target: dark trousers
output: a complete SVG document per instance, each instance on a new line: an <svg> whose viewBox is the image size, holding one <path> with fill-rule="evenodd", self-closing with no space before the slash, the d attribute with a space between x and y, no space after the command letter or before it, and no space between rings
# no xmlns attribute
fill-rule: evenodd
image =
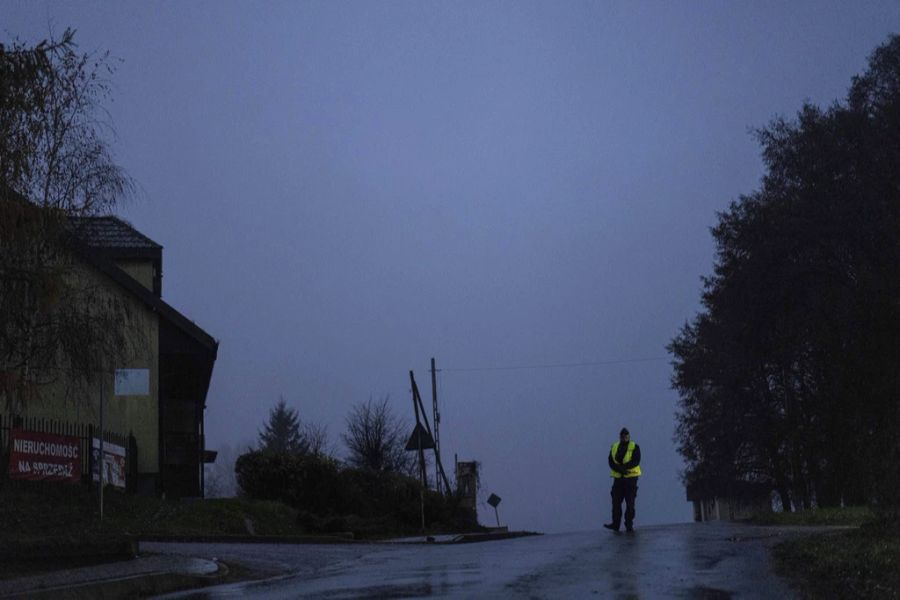
<svg viewBox="0 0 900 600"><path fill-rule="evenodd" d="M622 477L614 479L613 485L611 490L612 502L612 524L615 529L619 529L622 519L622 509L621 505L624 499L626 506L624 517L626 528L632 528L635 515L635 501L637 493L637 477L629 478Z"/></svg>

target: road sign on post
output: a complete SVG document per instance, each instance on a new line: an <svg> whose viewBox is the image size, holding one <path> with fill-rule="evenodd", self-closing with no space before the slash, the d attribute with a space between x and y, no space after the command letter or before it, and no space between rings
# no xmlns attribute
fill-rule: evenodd
<svg viewBox="0 0 900 600"><path fill-rule="evenodd" d="M435 443L432 437L419 422L417 423L405 447L406 451L419 450L435 449Z"/></svg>
<svg viewBox="0 0 900 600"><path fill-rule="evenodd" d="M492 493L487 500L487 503L492 506L495 510L495 515L497 522L497 526L499 529L500 525L499 516L497 507L501 501L501 498L495 494Z"/></svg>

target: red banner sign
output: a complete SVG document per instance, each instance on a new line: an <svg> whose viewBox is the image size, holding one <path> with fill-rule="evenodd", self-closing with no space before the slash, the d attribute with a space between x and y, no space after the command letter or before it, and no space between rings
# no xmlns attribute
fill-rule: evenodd
<svg viewBox="0 0 900 600"><path fill-rule="evenodd" d="M78 437L65 436L13 429L10 433L9 477L15 479L58 481L74 483L81 481L81 470L80 442Z"/></svg>

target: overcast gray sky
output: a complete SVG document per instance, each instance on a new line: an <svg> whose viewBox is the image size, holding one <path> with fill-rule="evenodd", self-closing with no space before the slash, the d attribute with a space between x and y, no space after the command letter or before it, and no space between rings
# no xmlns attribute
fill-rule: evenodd
<svg viewBox="0 0 900 600"><path fill-rule="evenodd" d="M412 422L408 372L412 368L430 407L429 358L438 360L444 462L481 460L484 499L492 492L501 496L500 519L515 529L558 531L598 528L609 513L607 453L621 426L627 425L644 452L637 524L676 522L692 518L678 475L682 465L672 440L677 397L668 385L671 369L663 347L699 308L700 277L712 271L713 249L709 228L729 202L757 187L763 169L752 130L779 115L792 116L806 99L823 106L842 96L874 47L900 28L900 3L885 2L48 2L0 0L0 36L34 41L73 26L82 50L108 50L119 59L110 111L117 130L116 158L139 183L139 195L119 213L164 247L163 298L221 341L206 416L209 447L252 439L280 394L307 420L325 424L336 445L351 405L389 394L394 409ZM492 523L492 510L481 505L482 522Z"/></svg>

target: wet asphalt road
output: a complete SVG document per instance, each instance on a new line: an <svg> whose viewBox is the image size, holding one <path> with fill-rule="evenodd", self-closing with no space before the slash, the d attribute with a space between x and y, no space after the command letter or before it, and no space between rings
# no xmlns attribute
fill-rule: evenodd
<svg viewBox="0 0 900 600"><path fill-rule="evenodd" d="M633 534L616 534L606 531L557 534L472 544L440 545L371 544L359 545L141 544L142 550L240 562L270 572L288 573L261 581L221 586L166 597L173 598L207 599L222 598L394 598L398 597L519 598L788 598L793 596L786 583L773 575L769 549L798 529L759 527L726 523L701 523L640 528Z"/></svg>

